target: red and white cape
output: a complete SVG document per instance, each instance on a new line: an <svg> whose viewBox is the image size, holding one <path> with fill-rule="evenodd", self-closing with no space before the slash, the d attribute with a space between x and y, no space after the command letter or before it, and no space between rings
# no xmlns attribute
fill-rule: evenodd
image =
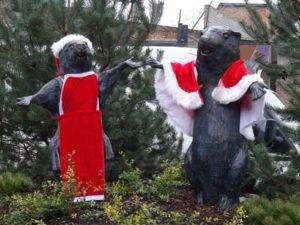
<svg viewBox="0 0 300 225"><path fill-rule="evenodd" d="M158 70L155 76L155 84L156 96L160 104L171 120L177 126L185 133L190 136L193 136L194 110L200 108L205 102L201 95L201 85L198 84L197 79L197 72L195 62L193 61L183 64L171 62L163 62L164 70ZM264 97L261 98L255 101L251 101L246 93L250 85L255 82L263 82L263 81L259 74L249 74L247 69L245 68L243 60L236 60L225 72L220 79L218 84L214 89L212 93L212 97L221 104L228 104L237 101L241 98L240 132L246 139L254 140L252 125L263 117L264 101Z"/></svg>

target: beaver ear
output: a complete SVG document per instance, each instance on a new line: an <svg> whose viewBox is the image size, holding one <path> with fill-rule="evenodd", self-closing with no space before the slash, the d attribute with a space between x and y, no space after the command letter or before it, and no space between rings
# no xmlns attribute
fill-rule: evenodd
<svg viewBox="0 0 300 225"><path fill-rule="evenodd" d="M232 35L238 39L239 40L241 40L241 33L237 32L232 32Z"/></svg>

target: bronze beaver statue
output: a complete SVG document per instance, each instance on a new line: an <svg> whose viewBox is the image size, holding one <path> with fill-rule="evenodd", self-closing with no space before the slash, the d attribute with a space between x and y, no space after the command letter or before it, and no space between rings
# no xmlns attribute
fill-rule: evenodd
<svg viewBox="0 0 300 225"><path fill-rule="evenodd" d="M186 173L190 182L196 191L198 201L205 204L217 204L224 209L232 208L239 200L239 193L247 163L248 153L250 147L248 139L255 140L252 127L263 115L263 97L265 93L263 81L258 74L249 75L240 56L239 45L241 34L218 26L212 26L203 30L200 36L196 60L184 64L165 62L161 64L153 60L152 67L161 68L156 75L156 93L160 104L171 120L194 139L185 156Z"/></svg>

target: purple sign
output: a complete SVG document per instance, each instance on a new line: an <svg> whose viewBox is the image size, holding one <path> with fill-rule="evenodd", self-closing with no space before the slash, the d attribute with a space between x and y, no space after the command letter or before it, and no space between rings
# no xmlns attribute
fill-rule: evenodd
<svg viewBox="0 0 300 225"><path fill-rule="evenodd" d="M266 63L271 63L271 45L257 45L252 55L249 59L245 61L245 64L250 73L256 73L259 67L259 62L258 64L257 59L262 60Z"/></svg>

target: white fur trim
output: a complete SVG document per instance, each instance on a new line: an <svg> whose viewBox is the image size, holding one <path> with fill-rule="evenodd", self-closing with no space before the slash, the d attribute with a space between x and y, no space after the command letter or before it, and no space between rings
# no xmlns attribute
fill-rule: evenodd
<svg viewBox="0 0 300 225"><path fill-rule="evenodd" d="M164 79L165 87L177 103L184 107L186 109L195 109L200 108L203 104L203 102L198 91L189 93L180 88L170 62L163 63L164 71Z"/></svg>
<svg viewBox="0 0 300 225"><path fill-rule="evenodd" d="M224 87L222 81L220 81L218 86L214 89L212 93L212 97L217 101L222 104L228 104L232 102L234 102L240 99L247 91L250 85L255 82L262 82L263 84L263 81L259 74L254 74L250 75L247 75L243 76L241 80L234 86L229 88Z"/></svg>
<svg viewBox="0 0 300 225"><path fill-rule="evenodd" d="M228 104L237 101L243 97L249 88L250 85L255 82L259 82L263 83L262 79L259 72L258 74L246 75L234 86L229 88L224 87L221 80L220 81L218 86L214 89L212 93L212 97L217 101L222 104ZM240 120L239 131L246 139L254 141L255 139L252 126L263 117L264 101L264 97L263 97L255 101L248 99L244 99L248 101L247 107L242 106L241 109Z"/></svg>
<svg viewBox="0 0 300 225"><path fill-rule="evenodd" d="M75 197L73 201L74 203L78 202L87 201L103 201L105 199L104 196L105 195L89 195L91 196L87 196Z"/></svg>
<svg viewBox="0 0 300 225"><path fill-rule="evenodd" d="M62 38L58 41L53 43L51 47L53 54L56 58L59 58L59 54L60 52L67 43L72 42L76 42L80 43L85 42L93 55L94 51L91 41L87 38L82 35L76 34L71 34Z"/></svg>
<svg viewBox="0 0 300 225"><path fill-rule="evenodd" d="M158 99L159 103L159 104L167 115L170 120L175 126L179 128L185 133L190 136L192 136L193 132L193 127L194 119L192 115L193 114L193 110L188 110L183 107L176 102L173 97L171 93L166 89L164 72L162 69L158 69L155 75L155 83L154 85L156 93L156 98Z"/></svg>
<svg viewBox="0 0 300 225"><path fill-rule="evenodd" d="M240 121L239 128L240 134L244 136L246 139L254 141L255 139L254 133L253 130L253 125L264 118L264 116L265 96L261 97L261 98L254 101L250 100L249 95L247 99L243 99L243 101L248 101L248 105L247 103L246 106L242 104L240 115Z"/></svg>

